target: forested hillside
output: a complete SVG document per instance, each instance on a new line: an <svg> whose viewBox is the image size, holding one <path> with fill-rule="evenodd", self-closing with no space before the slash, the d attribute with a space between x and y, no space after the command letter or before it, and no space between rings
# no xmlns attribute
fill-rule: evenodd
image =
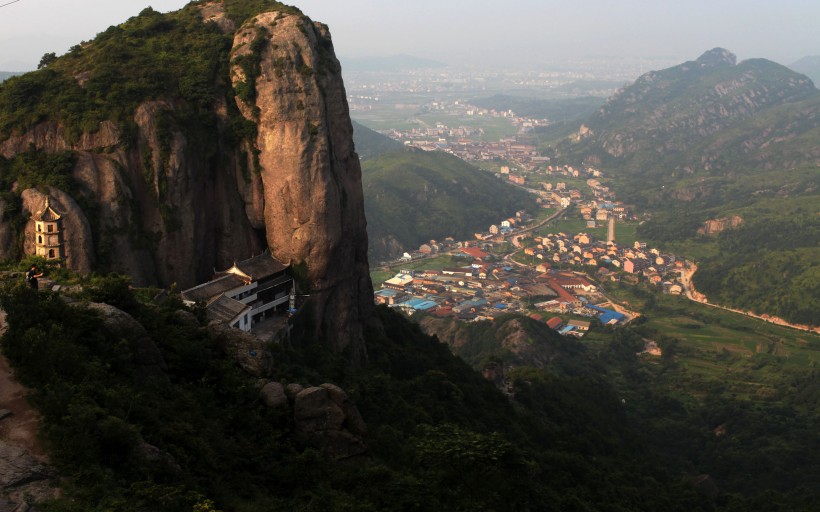
<svg viewBox="0 0 820 512"><path fill-rule="evenodd" d="M439 240L450 236L460 240L471 238L475 232L482 231L521 210L535 212L536 204L532 195L501 181L454 156L440 152L427 152L415 149L398 149L362 162L362 176L369 237L371 262L375 262L398 256L404 251L414 249L432 239Z"/></svg>
<svg viewBox="0 0 820 512"><path fill-rule="evenodd" d="M120 277L84 283L84 293L69 299L19 286L4 289L0 300L9 320L2 347L43 416L43 436L64 483L62 496L39 506L48 511L283 511L317 507L324 510L508 510L739 511L743 510L808 511L816 504L820 467L810 453L816 453L816 376L794 373L789 391L758 401L732 398L721 384L697 381L675 362L675 341L647 328L617 331L595 349L536 330L536 351L546 347L540 368L521 366L508 372L513 396L505 396L439 342L387 308L377 311L383 328L367 332L368 364L358 370L328 351L319 340L299 336L299 317L292 345L271 345L274 366L252 376L239 369L237 355L218 332L206 328L172 296L161 305L141 301ZM258 388L260 375L266 381L312 385L328 382L344 388L366 424L366 454L338 459L304 434L286 408L269 406ZM657 338L669 355L653 365L636 356L646 335ZM477 340L499 339L484 324L470 334ZM690 384L700 389L697 396L684 394ZM490 342L478 351L495 352Z"/></svg>
<svg viewBox="0 0 820 512"><path fill-rule="evenodd" d="M780 316L801 324L820 325L820 217L810 211L802 210L791 216L777 216L758 218L737 228L720 233L717 242L719 252L713 257L704 259L701 268L695 275L695 283L699 291L706 294L712 301L761 314Z"/></svg>
<svg viewBox="0 0 820 512"><path fill-rule="evenodd" d="M401 148L402 144L363 125L355 121L352 121L354 131L353 136L356 150L361 161L365 161L389 151Z"/></svg>

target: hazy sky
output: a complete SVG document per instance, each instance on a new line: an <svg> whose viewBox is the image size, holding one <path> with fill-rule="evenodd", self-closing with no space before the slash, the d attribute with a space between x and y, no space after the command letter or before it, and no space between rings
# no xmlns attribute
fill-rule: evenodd
<svg viewBox="0 0 820 512"><path fill-rule="evenodd" d="M314 19L329 24L338 54L344 58L402 53L437 59L450 63L491 64L535 62L546 63L591 56L634 57L664 57L676 61L696 58L704 51L720 45L736 53L740 59L762 56L787 65L803 56L820 54L820 2L813 0L588 0L575 2L566 0L295 0L291 2ZM69 47L135 15L148 5L161 12L181 8L186 0L20 0L0 8L0 70L33 69L44 52L64 53Z"/></svg>

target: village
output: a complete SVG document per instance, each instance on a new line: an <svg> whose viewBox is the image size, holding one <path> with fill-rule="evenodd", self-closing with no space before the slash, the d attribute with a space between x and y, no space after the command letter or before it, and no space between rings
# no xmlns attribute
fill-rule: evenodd
<svg viewBox="0 0 820 512"><path fill-rule="evenodd" d="M606 294L607 284L620 282L631 286L644 282L664 293L679 295L685 292L683 279L688 263L673 254L665 253L640 241L620 245L615 239L615 222L637 221L638 217L632 206L616 201L607 187L601 186L602 173L598 170L549 165L538 171L515 173L503 168L496 177L523 176L526 183L539 183L539 188L524 187L536 196L539 206L554 213L543 220L524 211L519 211L478 233L471 240L459 241L449 238L439 241L432 240L388 265L398 271L392 277L376 284L375 301L410 315L421 313L470 321L489 320L508 313L517 313L545 323L562 334L583 337L595 320L604 325L617 326L628 322L641 314L614 302ZM551 221L568 212L580 218L585 226L591 228L606 226L606 239L598 238L585 232L569 233L553 229ZM567 186L564 181L543 180L553 178L586 179L587 193Z"/></svg>
<svg viewBox="0 0 820 512"><path fill-rule="evenodd" d="M495 142L481 140L485 134L484 128L463 126L452 127L440 121L432 125L416 127L404 130L391 129L382 131L383 134L408 146L428 151L441 151L452 154L468 162L508 161L525 170L532 171L546 166L549 162L549 158L538 154L537 147L531 143L514 137L504 137ZM481 108L457 100L452 102L436 101L421 106L421 113L437 112L455 116L485 118L505 118L522 136L538 127L548 126L551 122L547 119L537 119L517 115L512 111Z"/></svg>

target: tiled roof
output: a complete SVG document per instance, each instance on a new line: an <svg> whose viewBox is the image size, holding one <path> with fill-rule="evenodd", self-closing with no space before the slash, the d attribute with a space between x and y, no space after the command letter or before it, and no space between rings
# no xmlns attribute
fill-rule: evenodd
<svg viewBox="0 0 820 512"><path fill-rule="evenodd" d="M231 298L223 294L208 304L206 310L206 314L209 320L229 323L251 307L241 302Z"/></svg>
<svg viewBox="0 0 820 512"><path fill-rule="evenodd" d="M44 209L35 213L32 217L35 221L53 222L60 219L61 215L55 210L50 206L48 197L46 197Z"/></svg>
<svg viewBox="0 0 820 512"><path fill-rule="evenodd" d="M236 263L227 272L235 268L252 279L250 280L259 280L269 277L286 269L288 267L278 260L267 251L259 255Z"/></svg>
<svg viewBox="0 0 820 512"><path fill-rule="evenodd" d="M180 294L186 299L196 302L207 302L211 300L215 297L235 288L243 286L246 284L240 277L234 274L228 274L184 291Z"/></svg>

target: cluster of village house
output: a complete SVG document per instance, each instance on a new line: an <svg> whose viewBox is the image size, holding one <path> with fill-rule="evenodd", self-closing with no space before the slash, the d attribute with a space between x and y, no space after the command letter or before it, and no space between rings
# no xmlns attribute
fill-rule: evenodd
<svg viewBox="0 0 820 512"><path fill-rule="evenodd" d="M420 311L440 317L454 317L468 321L490 319L505 313L517 312L545 322L551 327L565 334L580 336L589 328L589 320L569 320L565 325L561 317L594 317L604 324L614 325L630 320L625 315L614 310L588 275L593 274L598 281L609 280L637 284L641 278L660 287L667 293L680 294L684 290L678 280L684 263L671 254L664 254L637 241L632 248L622 248L615 243L595 240L583 232L572 236L562 233L532 238L532 245L524 249L524 254L532 260L527 264L513 264L505 260L499 260L486 251L493 242L467 242L451 253L465 259L464 265L445 268L413 271L403 270L383 283L381 289L375 292L375 301L403 311L411 315ZM573 266L582 267L586 272L567 270Z"/></svg>
<svg viewBox="0 0 820 512"><path fill-rule="evenodd" d="M635 220L634 207L615 200L614 194L608 187L601 184L599 180L603 175L599 170L593 168L577 169L567 165L561 166L548 165L542 172L527 172L513 171L507 166L502 166L496 176L522 186L531 187L537 179L538 187L528 189L537 196L537 201L543 208L554 207L566 208L573 205L580 209L581 216L587 221L589 227L596 227L596 222L604 222L611 218L622 220ZM560 177L586 178L586 184L593 198L588 198L579 190L569 187L565 181L561 181ZM548 177L558 177L557 181L544 181L544 175Z"/></svg>
<svg viewBox="0 0 820 512"><path fill-rule="evenodd" d="M480 137L484 135L484 130L480 128L471 128L463 126L451 127L442 122L437 122L435 126L417 127L406 130L390 129L382 133L409 146L429 151L443 151L454 155L466 161L492 161L505 160L511 162L525 170L535 170L549 163L550 158L538 155L536 146L513 137L503 138L497 142L486 142L473 137ZM539 126L547 126L550 122L545 119L538 119L519 116L509 110L504 111L480 108L457 101L453 103L441 102L433 102L422 107L422 111L439 111L455 115L485 117L501 117L509 119L512 125L518 128L520 134L526 133Z"/></svg>
<svg viewBox="0 0 820 512"><path fill-rule="evenodd" d="M643 276L650 284L662 286L665 292L673 294L681 294L684 290L678 281L680 272L684 267L684 261L671 254L664 254L655 248L648 248L644 242L635 242L632 247L620 247L617 243L597 240L584 233L572 235L558 233L533 238L534 245L524 249L524 255L530 257L534 265L537 259L536 270L546 271L553 265L570 266L586 266L595 270L596 277L614 280L622 279L633 284L638 282L638 276Z"/></svg>
<svg viewBox="0 0 820 512"><path fill-rule="evenodd" d="M468 321L490 319L505 313L518 312L546 322L555 329L562 329L566 333L581 335L589 328L589 320L573 320L565 326L558 314L600 318L603 323L615 324L624 320L624 315L598 305L604 300L593 283L583 275L570 272L540 272L502 262L492 262L492 256L477 247L464 247L459 251L466 259L464 266L428 270L402 271L382 284L382 288L374 293L376 302L397 308L411 315L417 312L424 312L440 317L453 317ZM548 312L557 313L550 316Z"/></svg>

